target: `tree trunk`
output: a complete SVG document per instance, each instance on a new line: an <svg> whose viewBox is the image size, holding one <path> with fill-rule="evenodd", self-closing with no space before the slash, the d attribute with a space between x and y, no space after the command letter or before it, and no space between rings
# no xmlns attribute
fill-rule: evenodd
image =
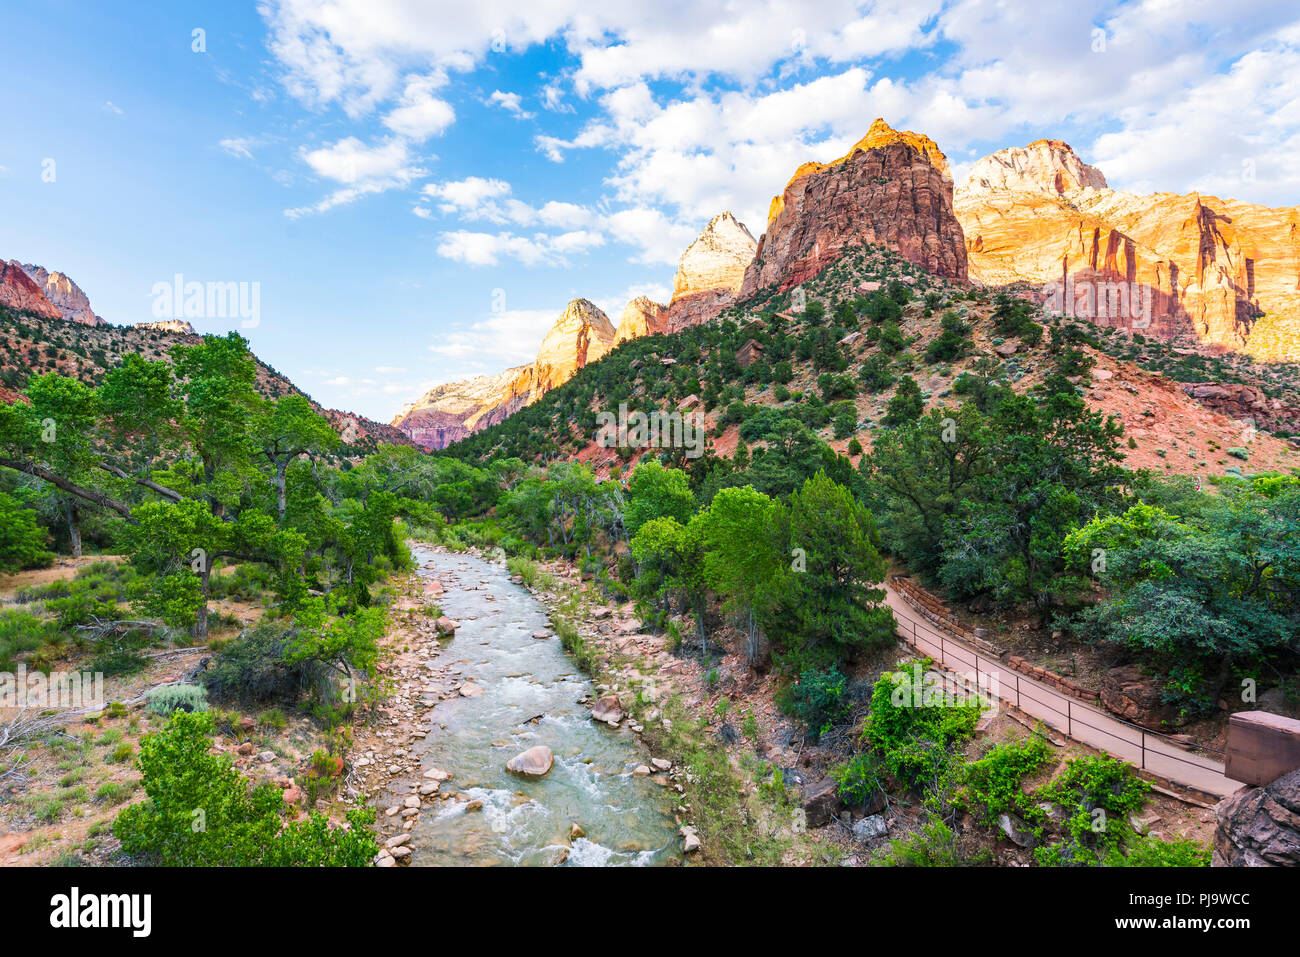
<svg viewBox="0 0 1300 957"><path fill-rule="evenodd" d="M69 499L65 499L64 504L70 539L72 555L77 558L82 557L83 551L82 541L79 526L79 511L76 505Z"/></svg>
<svg viewBox="0 0 1300 957"><path fill-rule="evenodd" d="M197 613L196 620L193 630L193 638L198 639L206 639L208 634L208 599L210 592L210 567L209 562L205 560L200 571L201 591L203 602Z"/></svg>
<svg viewBox="0 0 1300 957"><path fill-rule="evenodd" d="M283 524L286 510L286 474L288 463L287 461L278 468L277 475L276 487L278 495L278 512L280 524Z"/></svg>

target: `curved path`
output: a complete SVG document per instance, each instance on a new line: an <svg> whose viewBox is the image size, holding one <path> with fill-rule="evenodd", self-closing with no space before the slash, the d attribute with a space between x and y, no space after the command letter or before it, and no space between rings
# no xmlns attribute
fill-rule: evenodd
<svg viewBox="0 0 1300 957"><path fill-rule="evenodd" d="M915 608L887 581L886 602L896 617L900 638L940 663L947 670L978 678L979 686L1057 731L1161 777L1218 797L1230 795L1244 785L1225 777L1223 763L1193 749L1182 747L1169 737L1137 727L1014 670L922 618Z"/></svg>

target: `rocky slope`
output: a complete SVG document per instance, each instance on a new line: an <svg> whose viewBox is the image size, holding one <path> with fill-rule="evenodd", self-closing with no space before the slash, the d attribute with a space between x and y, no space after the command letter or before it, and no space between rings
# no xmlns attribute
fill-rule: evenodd
<svg viewBox="0 0 1300 957"><path fill-rule="evenodd" d="M956 192L955 209L965 234L971 278L987 284L1054 283L1065 292L1061 307L1104 324L1135 328L1167 341L1184 340L1206 350L1235 350L1263 360L1300 361L1300 207L1270 208L1196 193L1139 195L1110 189L1100 171L1083 163L1065 142L1042 140L1023 148L1008 148L981 160Z"/></svg>
<svg viewBox="0 0 1300 957"><path fill-rule="evenodd" d="M69 277L59 271L49 271L44 267L32 264L24 264L22 268L42 290L45 296L53 306L59 310L64 320L89 325L106 325L105 320L94 313L87 296Z"/></svg>
<svg viewBox="0 0 1300 957"><path fill-rule="evenodd" d="M49 319L62 319L63 313L51 303L45 295L43 289L30 277L21 264L14 260L0 262L0 305L18 311Z"/></svg>
<svg viewBox="0 0 1300 957"><path fill-rule="evenodd" d="M67 322L60 311L51 307L53 315L4 308L0 300L0 401L11 402L21 398L23 385L31 374L53 371L95 385L108 370L120 364L125 355L136 354L150 361L168 360L173 345L198 342L197 336L137 326L91 325ZM307 397L315 411L324 416L341 435L350 434L354 437L346 454L367 453L382 443L410 445L411 441L399 430L344 410L327 409ZM262 396L272 399L301 392L287 377L258 359L256 389Z"/></svg>
<svg viewBox="0 0 1300 957"><path fill-rule="evenodd" d="M808 163L800 167L781 195L772 201L767 228L740 290L741 299L771 285L783 290L799 284L818 274L847 247L865 244L884 246L937 276L962 281L967 278L966 247L953 208L952 182L947 161L932 140L917 133L896 131L880 118L846 156L830 164Z"/></svg>
<svg viewBox="0 0 1300 957"><path fill-rule="evenodd" d="M745 225L739 222L730 211L726 211L710 221L700 235L682 255L674 281L674 290L668 309L667 328L675 330L709 320L734 301L744 279L745 271L753 260L758 245Z"/></svg>

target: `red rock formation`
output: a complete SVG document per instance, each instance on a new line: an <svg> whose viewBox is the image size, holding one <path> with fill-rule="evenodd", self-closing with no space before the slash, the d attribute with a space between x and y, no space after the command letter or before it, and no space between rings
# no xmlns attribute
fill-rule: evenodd
<svg viewBox="0 0 1300 957"><path fill-rule="evenodd" d="M24 264L23 269L42 290L49 302L59 309L64 320L89 325L106 325L105 320L95 314L86 295L67 275L57 271L48 271L43 267L32 264Z"/></svg>
<svg viewBox="0 0 1300 957"><path fill-rule="evenodd" d="M63 319L63 313L48 300L40 286L34 281L16 260L0 261L0 304L20 312L25 312L49 319Z"/></svg>
<svg viewBox="0 0 1300 957"><path fill-rule="evenodd" d="M895 131L880 119L847 157L831 165L805 164L772 207L773 214L738 295L742 299L768 286L785 290L814 276L837 258L845 247L864 244L882 245L938 276L961 281L967 279L966 250L962 229L953 212L953 193L945 159L933 142L915 133Z"/></svg>
<svg viewBox="0 0 1300 957"><path fill-rule="evenodd" d="M494 376L482 376L438 386L402 410L392 424L417 443L432 449L442 448L471 434L498 423L520 409L534 402L551 389L568 381L579 369L603 356L615 345L616 331L603 311L584 298L570 302L544 339L533 364L508 369Z"/></svg>

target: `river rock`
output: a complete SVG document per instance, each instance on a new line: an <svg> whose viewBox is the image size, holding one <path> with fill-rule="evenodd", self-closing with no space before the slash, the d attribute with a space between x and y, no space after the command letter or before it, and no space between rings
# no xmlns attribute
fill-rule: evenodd
<svg viewBox="0 0 1300 957"><path fill-rule="evenodd" d="M598 699L592 709L592 716L595 720L604 722L615 727L622 719L623 715L620 702L617 695L610 695Z"/></svg>
<svg viewBox="0 0 1300 957"><path fill-rule="evenodd" d="M434 781L443 782L450 780L453 775L443 770L434 768L424 772L423 776Z"/></svg>
<svg viewBox="0 0 1300 957"><path fill-rule="evenodd" d="M539 640L551 637L551 632L539 629L532 632L532 637Z"/></svg>
<svg viewBox="0 0 1300 957"><path fill-rule="evenodd" d="M469 698L474 698L479 696L483 693L483 689L479 686L471 682L466 682L459 688L459 693L462 697Z"/></svg>
<svg viewBox="0 0 1300 957"><path fill-rule="evenodd" d="M1018 821L1014 820L1007 814L1000 814L997 819L998 827L1009 840L1020 848L1031 848L1038 842L1032 832Z"/></svg>
<svg viewBox="0 0 1300 957"><path fill-rule="evenodd" d="M584 829L576 822L571 824L569 832L569 838L570 842L575 841L586 836Z"/></svg>
<svg viewBox="0 0 1300 957"><path fill-rule="evenodd" d="M403 833L388 839L385 843L385 848L391 851L392 848L398 847L408 843L410 839L410 833Z"/></svg>
<svg viewBox="0 0 1300 957"><path fill-rule="evenodd" d="M506 763L506 770L512 773L527 776L543 776L551 770L554 760L553 752L547 746L539 745L522 752Z"/></svg>
<svg viewBox="0 0 1300 957"><path fill-rule="evenodd" d="M680 833L683 839L683 852L687 854L697 853L701 846L701 842L695 828L691 826L684 826L680 829Z"/></svg>
<svg viewBox="0 0 1300 957"><path fill-rule="evenodd" d="M443 616L436 620L436 629L439 635L453 635L458 627L457 623L445 616Z"/></svg>

